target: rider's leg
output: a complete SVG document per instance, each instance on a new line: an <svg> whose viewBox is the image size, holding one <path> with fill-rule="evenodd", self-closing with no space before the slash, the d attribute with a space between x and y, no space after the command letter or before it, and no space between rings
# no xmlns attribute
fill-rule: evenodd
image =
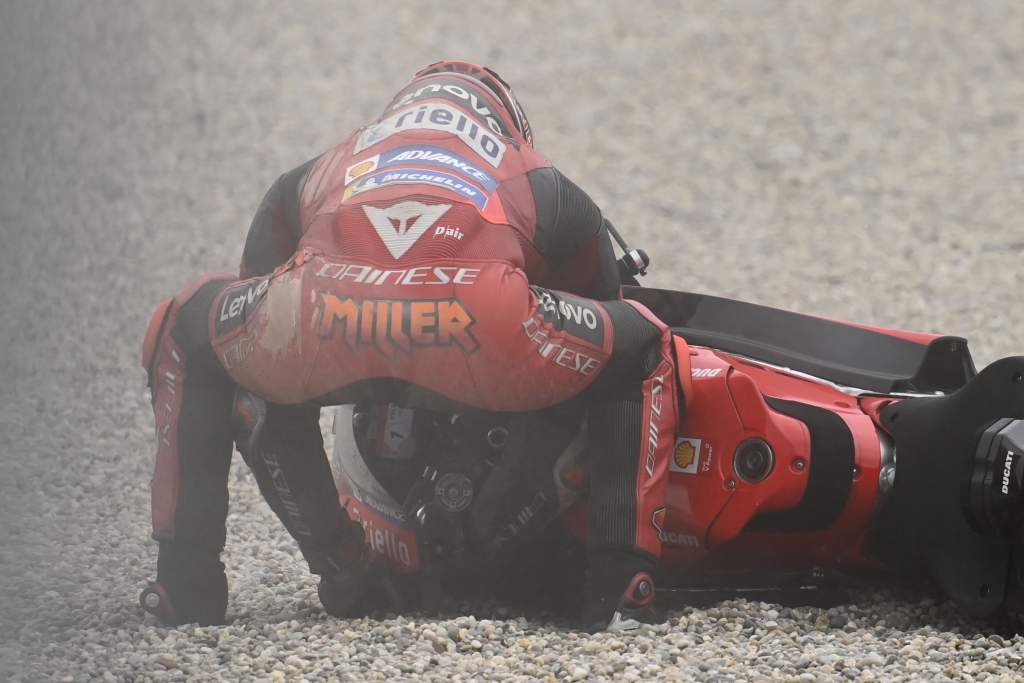
<svg viewBox="0 0 1024 683"><path fill-rule="evenodd" d="M228 472L235 429L232 424L237 385L225 370L243 362L253 350L253 340L246 322L261 304L268 289L264 277L240 282L228 275L202 279L173 300L161 306L153 317L144 346L144 364L150 375L158 441L157 463L153 483L154 537L161 542L157 583L143 594L144 606L167 623L191 622L214 623L224 621L228 588L219 555L224 547ZM323 449L315 409L275 407L268 411L261 439L239 438L264 493L303 551L312 570L334 586L351 589L351 570L362 571L366 553L361 543L362 530L342 513ZM304 356L285 356L269 363L277 377L302 376L307 369ZM276 310L277 333L297 334L290 310ZM345 600L330 594L328 609L338 613ZM283 489L290 486L298 490L298 502L288 499ZM294 385L283 389L295 393Z"/></svg>
<svg viewBox="0 0 1024 683"><path fill-rule="evenodd" d="M151 321L144 345L143 363L148 373L156 424L157 449L155 473L152 482L153 537L160 542L157 583L142 596L146 606L166 623L188 623L212 624L224 621L227 599L227 582L219 556L224 544L228 496L227 484L231 453L230 417L234 386L218 364L210 348L206 328L212 300L234 278L226 275L202 278L177 297L161 305Z"/></svg>
<svg viewBox="0 0 1024 683"><path fill-rule="evenodd" d="M262 420L251 437L239 441L239 449L254 475L264 497L299 546L311 572L321 577L320 596L326 610L335 616L345 616L359 597L358 588L365 573L370 556L361 527L350 521L341 506L324 448L319 422L319 406L306 404L290 406L264 403Z"/></svg>
<svg viewBox="0 0 1024 683"><path fill-rule="evenodd" d="M668 460L682 403L678 399L675 362L669 329L648 312L627 301L604 302L615 329L615 349L608 368L591 389L590 431L590 487L587 522L588 568L584 591L584 624L589 628L626 627L650 607L655 593L651 574L661 551L661 541L651 518L664 505Z"/></svg>
<svg viewBox="0 0 1024 683"><path fill-rule="evenodd" d="M518 551L544 531L562 510L553 473L557 461L576 440L586 438L580 432L585 406L581 396L541 411L514 414L508 421L508 436L502 448L503 455L481 488L473 503L471 522L474 540L483 555L500 565L509 561L509 552Z"/></svg>

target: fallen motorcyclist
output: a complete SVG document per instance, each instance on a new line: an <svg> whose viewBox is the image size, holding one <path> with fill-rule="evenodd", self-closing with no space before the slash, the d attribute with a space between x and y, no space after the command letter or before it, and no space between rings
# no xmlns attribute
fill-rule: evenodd
<svg viewBox="0 0 1024 683"><path fill-rule="evenodd" d="M241 275L206 279L158 308L145 343L159 437L153 494L155 535L161 544L157 581L143 595L144 604L167 622L224 620L227 589L219 556L224 540L227 468L234 439L270 503L321 578L320 595L329 613L345 616L359 612L375 554L402 576L430 573L417 552L478 552L483 561L514 556L535 532L557 524L586 549L585 625L622 627L650 615L655 582L698 590L759 580L761 586L820 583L846 571L880 569L932 580L966 612L981 618L1022 611L1023 362L1011 357L976 374L963 339L869 328L677 292L634 289L621 301L609 239L612 229L584 194L534 154L521 111L493 74L450 64L422 71L369 128L275 183L252 223ZM359 403L352 430L374 478L388 479L389 502L351 481L338 502L316 423L320 405ZM475 453L492 464L435 463L457 416L483 416ZM422 415L429 420L413 441L400 438ZM571 449L583 418L589 427L585 441ZM556 435L533 426L539 421L564 426ZM359 418L384 409L384 419Z"/></svg>
<svg viewBox="0 0 1024 683"><path fill-rule="evenodd" d="M680 399L675 366L677 352L666 325L638 302L623 300L607 222L595 202L533 149L533 133L513 92L495 72L468 62L445 61L420 70L375 120L330 150L278 178L256 212L243 250L240 273L203 276L156 309L146 334L142 361L150 379L158 448L152 487L153 536L160 543L156 579L142 595L143 605L166 623L220 623L225 619L228 589L223 563L228 471L234 441L271 506L297 543L319 583L319 596L330 614L350 616L369 574L373 555L364 542L364 530L341 508L317 425L320 406L370 401L455 413L517 413L555 408L588 413L591 426L584 623L595 629L648 610L655 591L651 575L661 552L662 541L649 520L661 508Z"/></svg>

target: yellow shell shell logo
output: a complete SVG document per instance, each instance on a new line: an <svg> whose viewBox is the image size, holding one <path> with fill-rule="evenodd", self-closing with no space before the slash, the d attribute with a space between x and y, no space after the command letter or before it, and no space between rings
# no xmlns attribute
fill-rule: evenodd
<svg viewBox="0 0 1024 683"><path fill-rule="evenodd" d="M348 169L348 175L353 179L365 174L375 167L375 161L371 159L356 164Z"/></svg>
<svg viewBox="0 0 1024 683"><path fill-rule="evenodd" d="M678 443L674 451L674 461L677 466L682 469L686 469L692 465L697 455L694 445L689 441L683 440Z"/></svg>

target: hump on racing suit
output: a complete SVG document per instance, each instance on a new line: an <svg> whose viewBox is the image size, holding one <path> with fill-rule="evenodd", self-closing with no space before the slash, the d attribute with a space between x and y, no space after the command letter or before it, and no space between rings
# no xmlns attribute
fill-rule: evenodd
<svg viewBox="0 0 1024 683"><path fill-rule="evenodd" d="M268 274L289 258L300 244L343 250L348 258L386 258L385 263L451 258L506 259L529 272L531 283L602 300L619 298L619 281L611 244L599 210L588 196L531 147L532 133L519 105L506 87L518 118L485 82L464 72L479 73L484 68L460 62L443 62L422 70L388 105L377 121L321 156L281 176L268 193L252 223L242 262L242 276ZM396 276L375 275L382 284ZM491 71L490 83L505 83ZM453 64L462 71L437 70ZM486 227L486 240L476 239Z"/></svg>

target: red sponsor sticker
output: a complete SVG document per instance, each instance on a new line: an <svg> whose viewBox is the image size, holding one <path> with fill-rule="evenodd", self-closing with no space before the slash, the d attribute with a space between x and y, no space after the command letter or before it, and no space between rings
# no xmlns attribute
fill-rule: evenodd
<svg viewBox="0 0 1024 683"><path fill-rule="evenodd" d="M366 545L387 560L398 572L407 573L415 571L420 567L415 534L410 530L398 524L352 497L343 497L342 503L347 510L350 518L364 527Z"/></svg>

